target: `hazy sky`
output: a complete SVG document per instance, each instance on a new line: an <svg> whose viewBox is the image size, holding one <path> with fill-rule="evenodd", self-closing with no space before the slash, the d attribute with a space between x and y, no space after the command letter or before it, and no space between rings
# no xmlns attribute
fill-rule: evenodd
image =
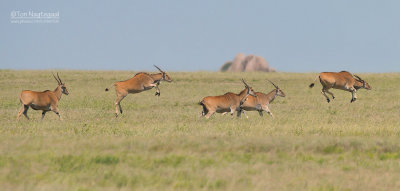
<svg viewBox="0 0 400 191"><path fill-rule="evenodd" d="M183 0L103 1L96 0L56 1L9 0L0 2L1 21L0 36L0 69L42 69L141 70L154 71L153 63L168 71L196 71L200 70L217 71L227 60L232 60L238 52L263 56L277 71L294 72L310 72L347 70L355 72L400 72L400 0L292 0L250 1L218 0L187 1ZM19 24L11 23L11 15L12 11L27 12L59 12L59 24Z"/></svg>

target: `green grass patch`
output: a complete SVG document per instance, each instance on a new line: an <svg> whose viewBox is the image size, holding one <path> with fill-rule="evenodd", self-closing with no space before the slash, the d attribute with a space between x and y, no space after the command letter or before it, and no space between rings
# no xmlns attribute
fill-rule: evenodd
<svg viewBox="0 0 400 191"><path fill-rule="evenodd" d="M154 96L155 90L129 95L121 102L124 113L116 119L114 115L114 103L116 96L113 87L108 93L103 90L114 82L127 79L137 71L58 71L71 95L63 95L59 105L60 112L64 119L60 121L55 113L49 112L43 121L39 120L42 112L29 109L30 122L23 118L16 122L16 116L20 107L18 97L22 89L40 90L55 89L56 83L49 71L26 71L0 70L0 186L4 190L239 190L400 190L400 163L400 141L400 104L398 83L400 79L399 73L373 74L358 74L374 88L370 91L357 90L358 100L350 104L351 93L338 90L332 90L336 98L328 104L321 94L321 85L317 83L313 89L307 87L315 79L316 73L257 73L183 72L168 73L174 82L160 84L161 97ZM215 114L209 120L199 117L202 108L197 104L204 96L221 95L227 92L240 92L244 87L240 78L245 79L256 91L269 92L274 88L267 79L277 84L286 94L286 98L278 97L269 106L275 118L266 115L260 117L257 112L247 112L249 118Z"/></svg>

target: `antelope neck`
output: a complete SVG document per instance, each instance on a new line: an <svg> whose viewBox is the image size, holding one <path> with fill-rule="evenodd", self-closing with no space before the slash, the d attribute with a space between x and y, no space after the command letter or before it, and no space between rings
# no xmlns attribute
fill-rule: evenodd
<svg viewBox="0 0 400 191"><path fill-rule="evenodd" d="M245 100L246 100L249 95L249 91L248 88L246 88L240 92L239 95L240 100L240 104L243 104Z"/></svg>
<svg viewBox="0 0 400 191"><path fill-rule="evenodd" d="M365 81L355 81L363 84L361 85L363 86L355 86L356 89L364 88L365 90ZM356 88L357 87L359 88Z"/></svg>
<svg viewBox="0 0 400 191"><path fill-rule="evenodd" d="M62 95L61 89L61 85L57 85L59 86L53 91L56 96L58 100L60 100Z"/></svg>
<svg viewBox="0 0 400 191"><path fill-rule="evenodd" d="M163 73L158 73L156 74L151 74L151 76L154 80L155 81L159 81L163 79L164 77Z"/></svg>
<svg viewBox="0 0 400 191"><path fill-rule="evenodd" d="M277 89L275 89L273 90L267 94L268 100L269 98L269 103L273 102L274 100L277 96Z"/></svg>

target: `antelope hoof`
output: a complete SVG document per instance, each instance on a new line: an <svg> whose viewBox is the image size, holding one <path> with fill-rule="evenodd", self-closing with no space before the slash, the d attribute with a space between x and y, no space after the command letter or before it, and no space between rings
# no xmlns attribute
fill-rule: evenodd
<svg viewBox="0 0 400 191"><path fill-rule="evenodd" d="M351 99L351 103L356 101L355 97L354 99Z"/></svg>
<svg viewBox="0 0 400 191"><path fill-rule="evenodd" d="M330 99L327 99L327 102L330 103Z"/></svg>
<svg viewBox="0 0 400 191"><path fill-rule="evenodd" d="M160 92L156 92L155 95L156 96L160 96Z"/></svg>
<svg viewBox="0 0 400 191"><path fill-rule="evenodd" d="M116 119L118 116L118 114L116 112L115 115Z"/></svg>

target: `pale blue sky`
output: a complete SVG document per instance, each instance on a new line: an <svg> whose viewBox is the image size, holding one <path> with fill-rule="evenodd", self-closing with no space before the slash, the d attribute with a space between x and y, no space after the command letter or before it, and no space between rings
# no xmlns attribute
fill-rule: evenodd
<svg viewBox="0 0 400 191"><path fill-rule="evenodd" d="M400 72L400 1L392 0L305 0L243 1L213 0L191 1L178 0L160 1L145 0L141 1L100 1L96 0L58 1L53 0L39 1L0 1L1 22L0 39L0 69L40 69L141 70L154 71L153 63L168 71L217 71L223 63L234 58L237 53L254 54L262 56L278 71L293 72L310 72L347 70L355 72ZM60 12L59 24L11 24L10 11Z"/></svg>

